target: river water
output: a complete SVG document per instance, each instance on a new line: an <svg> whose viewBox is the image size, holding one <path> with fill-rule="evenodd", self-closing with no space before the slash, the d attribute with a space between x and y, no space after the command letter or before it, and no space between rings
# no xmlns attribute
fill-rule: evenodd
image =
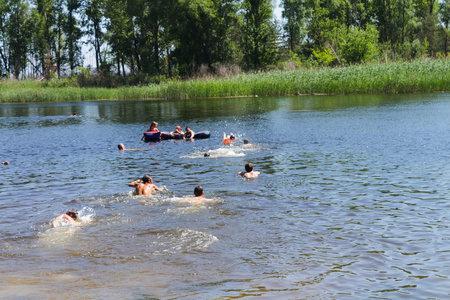
<svg viewBox="0 0 450 300"><path fill-rule="evenodd" d="M442 299L450 297L450 236L449 223L450 196L449 131L450 93L439 94L328 96L109 102L81 102L53 104L0 105L0 161L9 161L10 165L0 165L0 297L11 299L212 299L257 298L268 299L412 299ZM194 131L209 130L212 138L202 140L145 143L139 140L152 121L158 121L160 131L171 131L178 125L191 127ZM149 173L163 192L146 197L133 195L127 183ZM69 209L79 210L83 226L51 228L51 220ZM192 194L196 185L202 185L207 197L219 202L197 206L178 201ZM247 181L236 175L250 161L261 174L259 178ZM223 131L239 136L232 146L221 145ZM117 143L144 150L117 151ZM243 138L248 138L252 146L243 146ZM75 111L79 117L69 117Z"/></svg>

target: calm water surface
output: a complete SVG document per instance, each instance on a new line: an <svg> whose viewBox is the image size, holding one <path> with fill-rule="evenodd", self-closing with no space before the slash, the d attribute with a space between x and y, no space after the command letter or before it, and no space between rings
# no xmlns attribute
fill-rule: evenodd
<svg viewBox="0 0 450 300"><path fill-rule="evenodd" d="M0 105L0 161L10 161L10 166L0 165L0 297L11 299L60 299L66 297L84 299L223 299L246 298L287 299L444 299L450 297L450 237L448 213L450 206L449 122L450 94L424 94L420 95L335 96L220 99L177 101L92 102L53 104ZM189 125L194 131L209 130L212 136L206 140L145 143L139 140L154 119L161 131L172 131L176 125ZM127 183L147 173L166 191L148 197L133 196ZM79 210L84 226L50 228L51 219L71 208ZM206 206L194 206L177 201L192 194L195 185L203 185L206 197L220 201ZM236 176L251 161L262 175L257 179L245 180ZM238 141L232 146L221 146L223 131L238 135ZM127 148L138 147L144 151L118 151L116 145L122 142ZM241 142L247 137L253 146L244 147ZM82 117L69 117L75 111ZM208 150L210 158L202 157Z"/></svg>

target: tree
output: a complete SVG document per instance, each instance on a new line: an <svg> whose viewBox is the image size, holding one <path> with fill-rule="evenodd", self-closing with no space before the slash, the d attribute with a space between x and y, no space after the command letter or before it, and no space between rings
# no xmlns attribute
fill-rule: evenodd
<svg viewBox="0 0 450 300"><path fill-rule="evenodd" d="M273 45L276 40L276 36L274 36L274 27L272 22L273 12L271 1L267 0L244 0L242 4L243 10L243 31L244 63L247 68L254 68L259 69L264 65L273 62L274 55L273 51Z"/></svg>
<svg viewBox="0 0 450 300"><path fill-rule="evenodd" d="M40 70L41 74L48 79L51 77L51 73L56 70L54 58L55 54L55 34L54 30L55 22L54 9L54 4L53 0L35 0L36 6L33 12L33 19L36 25L35 25L33 33L33 49L32 51L36 58L41 64L35 68Z"/></svg>
<svg viewBox="0 0 450 300"><path fill-rule="evenodd" d="M132 49L133 41L132 37L133 29L131 19L132 19L127 12L127 4L125 0L109 0L105 2L105 18L107 19L106 26L107 31L106 38L110 47L111 53L115 58L117 65L117 69L119 76L121 68L125 76L125 69L124 65L126 61L132 60ZM139 59L137 59L138 71L140 68ZM132 63L131 69L134 70L134 63Z"/></svg>
<svg viewBox="0 0 450 300"><path fill-rule="evenodd" d="M172 55L176 60L179 65L182 74L194 74L202 64L211 67L212 61L212 47L214 31L212 27L213 21L217 13L214 8L214 4L212 0L199 0L195 1L189 0L178 0L177 5L173 8L172 21L170 27L171 36L174 41L175 48Z"/></svg>
<svg viewBox="0 0 450 300"><path fill-rule="evenodd" d="M103 4L102 0L86 0L84 9L85 19L85 24L88 28L86 33L90 36L89 42L93 47L95 52L96 66L97 70L100 70L100 67L102 64L101 47L103 43L104 34L102 30L104 25L103 22L104 21L103 14Z"/></svg>
<svg viewBox="0 0 450 300"><path fill-rule="evenodd" d="M19 1L11 1L10 6L11 13L8 24L9 50L9 64L13 72L15 79L18 79L21 71L27 66L27 57L31 36L32 20L29 5L26 1L21 0Z"/></svg>
<svg viewBox="0 0 450 300"><path fill-rule="evenodd" d="M282 17L286 19L286 23L283 27L287 35L288 39L289 50L296 53L300 53L300 46L303 40L307 33L306 28L306 24L311 12L311 9L307 7L307 3L306 0L282 0L280 5L284 8L282 13Z"/></svg>
<svg viewBox="0 0 450 300"><path fill-rule="evenodd" d="M377 43L378 39L378 32L373 25L368 25L366 30L355 27L349 29L346 41L341 45L343 56L347 63L356 63L367 62L375 58L378 53Z"/></svg>
<svg viewBox="0 0 450 300"><path fill-rule="evenodd" d="M9 9L9 5L8 0L0 0L0 75L4 76L5 75L10 72L8 54L9 50L8 43L8 21L10 14Z"/></svg>
<svg viewBox="0 0 450 300"><path fill-rule="evenodd" d="M450 33L449 27L450 23L450 0L446 0L442 2L439 10L440 20L442 23L442 25L444 33L444 53L447 54L448 52L448 41Z"/></svg>
<svg viewBox="0 0 450 300"><path fill-rule="evenodd" d="M71 73L73 73L76 67L81 64L81 48L79 42L82 37L82 32L80 28L80 23L76 16L78 13L81 6L80 0L67 0L67 17L66 21L64 25L64 31L66 38L66 43L65 47L67 51L67 59Z"/></svg>

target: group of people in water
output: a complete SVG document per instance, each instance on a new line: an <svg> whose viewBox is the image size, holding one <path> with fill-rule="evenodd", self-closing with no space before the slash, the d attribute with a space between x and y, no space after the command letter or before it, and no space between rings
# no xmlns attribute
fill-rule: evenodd
<svg viewBox="0 0 450 300"><path fill-rule="evenodd" d="M191 130L188 126L185 127L185 131L183 132L181 126L176 126L175 130L171 132L170 131L170 135L175 136L179 138L188 139L193 139L195 136L195 132ZM154 121L153 121L150 126L147 130L146 132L159 132L158 127L157 129L158 123ZM145 135L143 135L141 139L141 140L145 140Z"/></svg>
<svg viewBox="0 0 450 300"><path fill-rule="evenodd" d="M150 196L154 191L164 191L155 185L152 178L148 173L140 179L134 180L127 185L135 189L134 195ZM202 186L199 185L194 188L194 197L189 197L181 200L178 202L188 202L197 205L202 205L208 203L213 203L218 201L211 199L204 198L204 191ZM79 225L78 218L78 212L75 210L70 210L59 216L51 223L54 228L58 226L63 219L71 225ZM245 165L245 172L238 172L238 175L248 179L252 179L259 176L260 172L254 171L252 162ZM194 137L195 134L187 125L184 133L181 126L176 126L175 131L170 133L174 135L181 135L186 139L190 139ZM236 141L236 136L231 133L228 136L224 131L222 144L229 145ZM159 132L157 128L158 124L157 122L152 122L149 129L146 131L151 132ZM128 150L145 150L138 148L125 148L124 144L120 143L117 148L121 151ZM244 139L244 145L250 145L248 139ZM209 153L205 153L204 157L210 157Z"/></svg>

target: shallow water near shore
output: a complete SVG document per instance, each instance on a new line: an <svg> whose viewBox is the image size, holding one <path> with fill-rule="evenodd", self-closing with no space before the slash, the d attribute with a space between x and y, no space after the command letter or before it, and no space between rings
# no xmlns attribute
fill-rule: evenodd
<svg viewBox="0 0 450 300"><path fill-rule="evenodd" d="M448 215L450 190L450 121L450 93L433 94L325 96L109 102L82 102L51 104L0 104L0 161L9 161L11 165L0 165L0 273L0 297L11 299L53 299L69 297L84 299L217 299L248 298L287 299L448 298L450 294L450 236ZM188 126L195 131L210 130L210 139L190 141L176 140L146 143L139 140L152 121L158 121L160 131L173 131L176 125ZM149 196L134 196L128 183L149 173L162 191ZM51 221L69 209L80 210L81 226L51 228ZM203 185L205 196L219 202L198 206L177 202L192 194L195 185ZM261 174L259 178L247 181L236 174L250 161ZM238 139L231 147L221 145L223 131L237 135ZM117 143L144 150L117 151ZM242 145L244 137L250 140L251 146Z"/></svg>

